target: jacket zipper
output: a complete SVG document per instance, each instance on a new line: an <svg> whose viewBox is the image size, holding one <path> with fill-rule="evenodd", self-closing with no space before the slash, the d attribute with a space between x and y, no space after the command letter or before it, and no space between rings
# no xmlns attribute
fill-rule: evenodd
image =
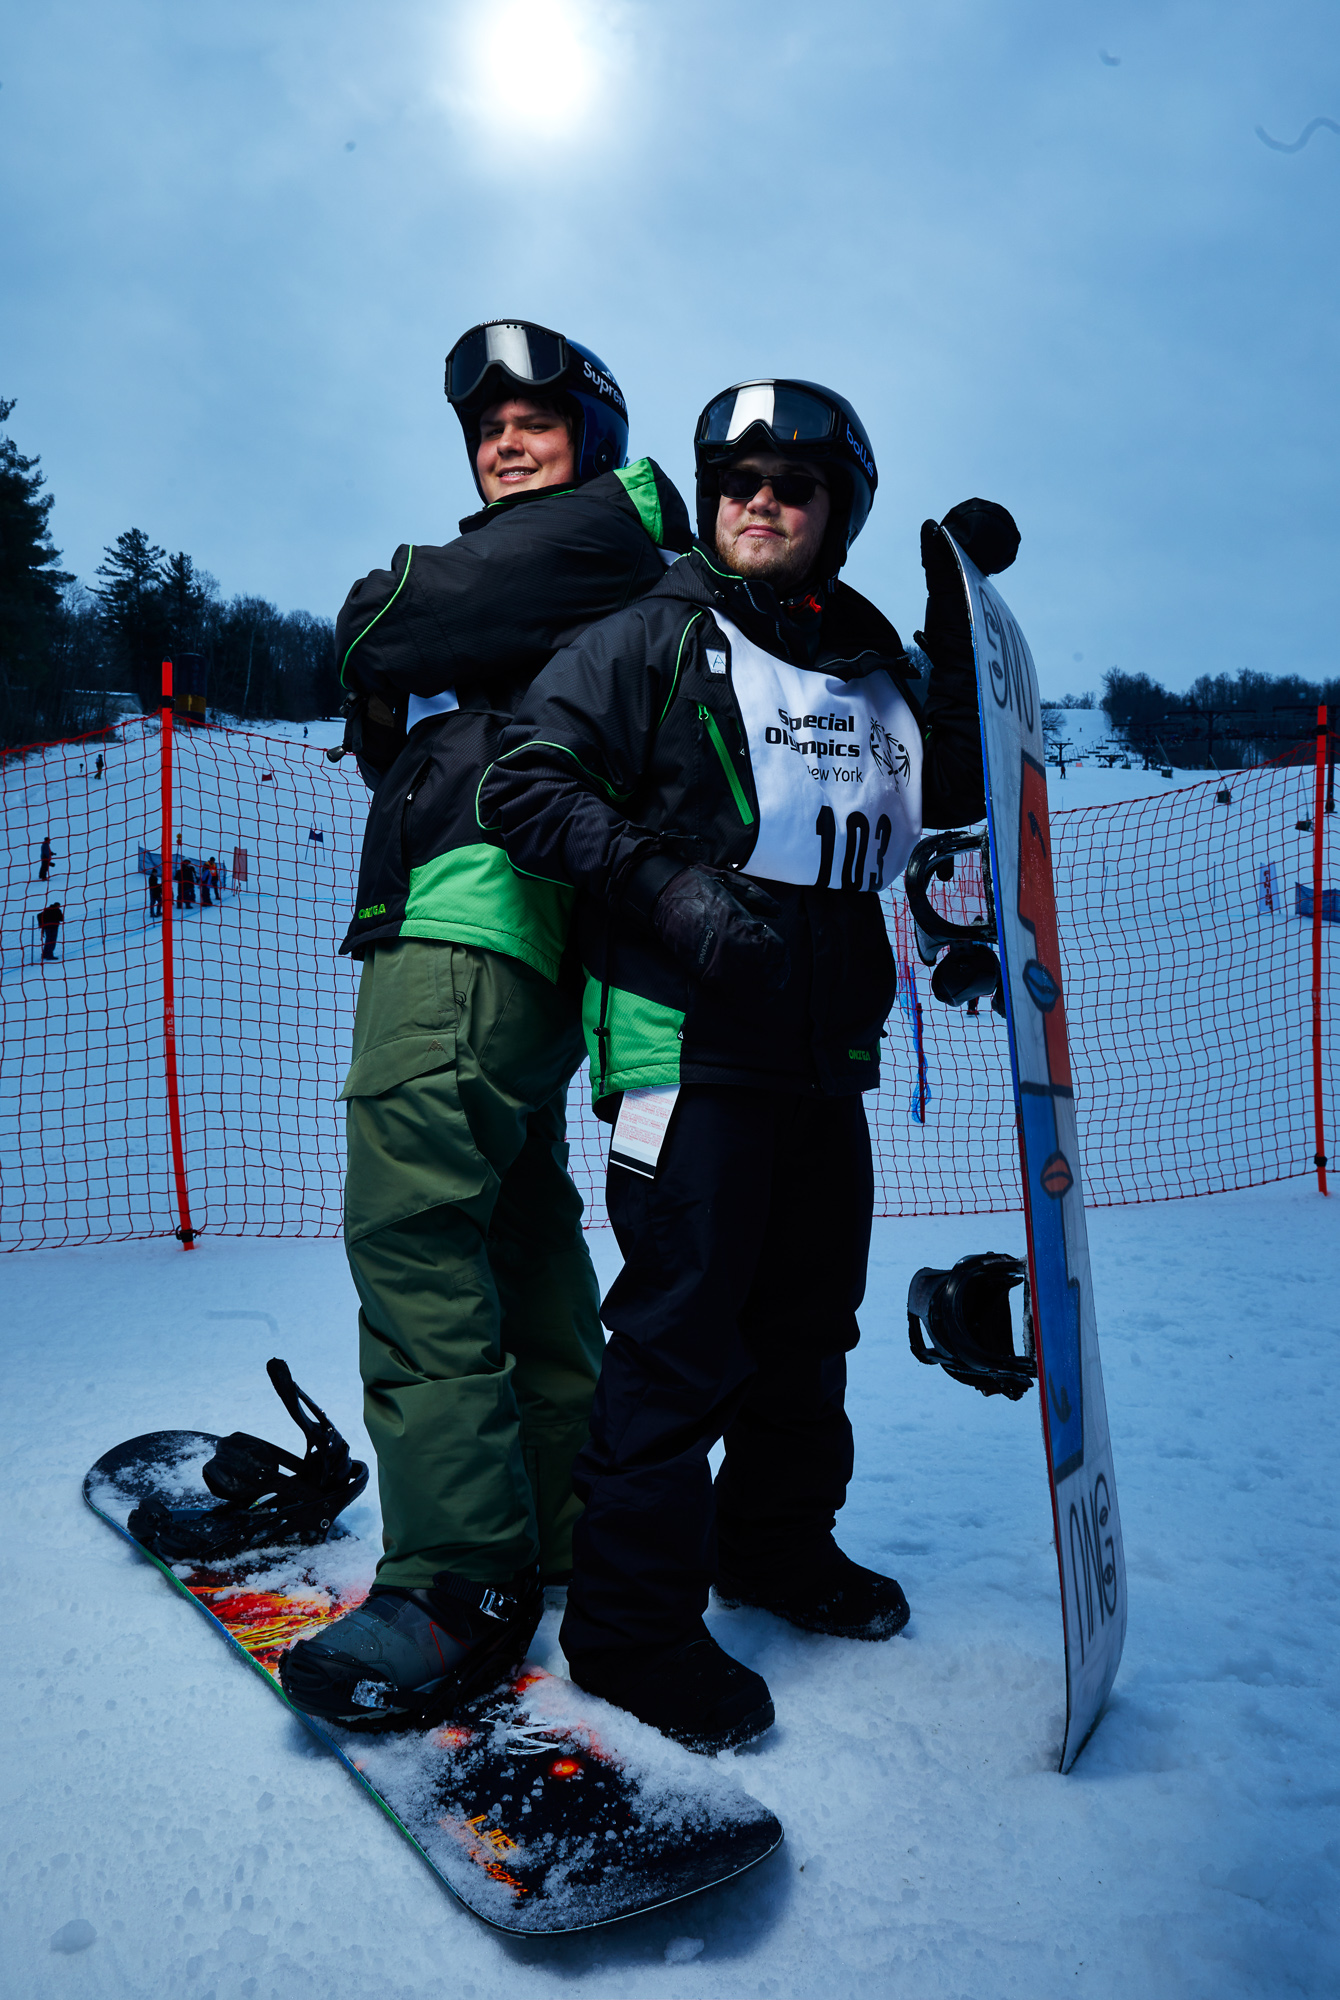
<svg viewBox="0 0 1340 2000"><path fill-rule="evenodd" d="M721 764L743 823L747 826L753 825L755 817L742 786L732 764L728 751L713 713L705 704L699 703L698 708L699 720L705 727Z"/></svg>
<svg viewBox="0 0 1340 2000"><path fill-rule="evenodd" d="M608 1016L611 994L610 982L602 979L600 1006L596 1035L599 1058L599 1085L596 1094L597 1098L604 1097L607 1077L609 1072L610 1040L610 1030L608 1024Z"/></svg>
<svg viewBox="0 0 1340 2000"><path fill-rule="evenodd" d="M400 840L402 868L407 878L411 870L409 855L408 829L409 811L419 786L431 770L433 759L427 758L419 766L404 796L401 813L400 830Z"/></svg>

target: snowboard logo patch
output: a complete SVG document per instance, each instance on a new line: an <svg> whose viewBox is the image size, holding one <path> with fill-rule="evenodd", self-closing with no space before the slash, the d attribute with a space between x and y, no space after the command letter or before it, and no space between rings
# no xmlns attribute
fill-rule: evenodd
<svg viewBox="0 0 1340 2000"><path fill-rule="evenodd" d="M1039 1177L1043 1190L1055 1200L1065 1195L1073 1185L1074 1179L1073 1173L1063 1153L1058 1150L1052 1153L1044 1162Z"/></svg>
<svg viewBox="0 0 1340 2000"><path fill-rule="evenodd" d="M1024 984L1035 1005L1045 1013L1050 1013L1060 997L1060 987L1053 975L1038 959L1032 959L1026 963L1022 975Z"/></svg>

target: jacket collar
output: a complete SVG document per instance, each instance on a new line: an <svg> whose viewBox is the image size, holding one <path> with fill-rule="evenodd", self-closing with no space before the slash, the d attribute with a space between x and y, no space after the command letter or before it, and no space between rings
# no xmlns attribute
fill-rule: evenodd
<svg viewBox="0 0 1340 2000"><path fill-rule="evenodd" d="M676 560L653 594L670 595L717 610L762 648L801 667L838 672L844 678L857 678L883 667L899 678L915 675L895 628L869 600L839 581L818 593L822 614L817 618L807 605L793 609L766 584L729 572L697 543L691 553Z"/></svg>
<svg viewBox="0 0 1340 2000"><path fill-rule="evenodd" d="M459 532L464 535L475 531L501 515L524 505L562 494L571 494L579 489L574 483L530 489L507 495L459 521Z"/></svg>

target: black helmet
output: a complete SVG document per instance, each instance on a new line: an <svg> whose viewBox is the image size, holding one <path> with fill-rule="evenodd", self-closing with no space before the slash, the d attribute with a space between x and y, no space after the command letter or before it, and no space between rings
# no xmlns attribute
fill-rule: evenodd
<svg viewBox="0 0 1340 2000"><path fill-rule="evenodd" d="M712 399L701 414L695 432L698 534L709 548L714 545L719 469L751 449L764 449L788 457L820 462L842 476L832 487L832 514L816 565L817 574L826 577L837 573L869 514L877 485L877 470L866 430L849 401L817 383L785 377L739 383Z"/></svg>
<svg viewBox="0 0 1340 2000"><path fill-rule="evenodd" d="M476 463L482 410L512 393L545 390L576 419L574 447L575 480L579 484L627 463L628 423L625 399L611 372L591 350L535 323L503 320L477 324L456 342L446 359L445 392L462 425L475 484L483 499Z"/></svg>

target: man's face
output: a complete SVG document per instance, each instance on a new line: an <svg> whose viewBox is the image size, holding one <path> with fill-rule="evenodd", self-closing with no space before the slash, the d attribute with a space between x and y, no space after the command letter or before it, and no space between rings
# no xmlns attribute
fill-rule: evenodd
<svg viewBox="0 0 1340 2000"><path fill-rule="evenodd" d="M513 397L483 410L476 468L488 503L516 492L570 484L575 476L573 445L566 422L556 411L526 397Z"/></svg>
<svg viewBox="0 0 1340 2000"><path fill-rule="evenodd" d="M772 474L793 473L809 478L823 478L813 465L765 453L750 453L730 466L730 473L756 475L758 484L751 497L735 499L720 495L716 527L716 551L726 565L741 576L762 578L781 593L800 588L810 576L830 517L831 503L827 486L818 483L809 502L798 506L779 503L768 480Z"/></svg>

